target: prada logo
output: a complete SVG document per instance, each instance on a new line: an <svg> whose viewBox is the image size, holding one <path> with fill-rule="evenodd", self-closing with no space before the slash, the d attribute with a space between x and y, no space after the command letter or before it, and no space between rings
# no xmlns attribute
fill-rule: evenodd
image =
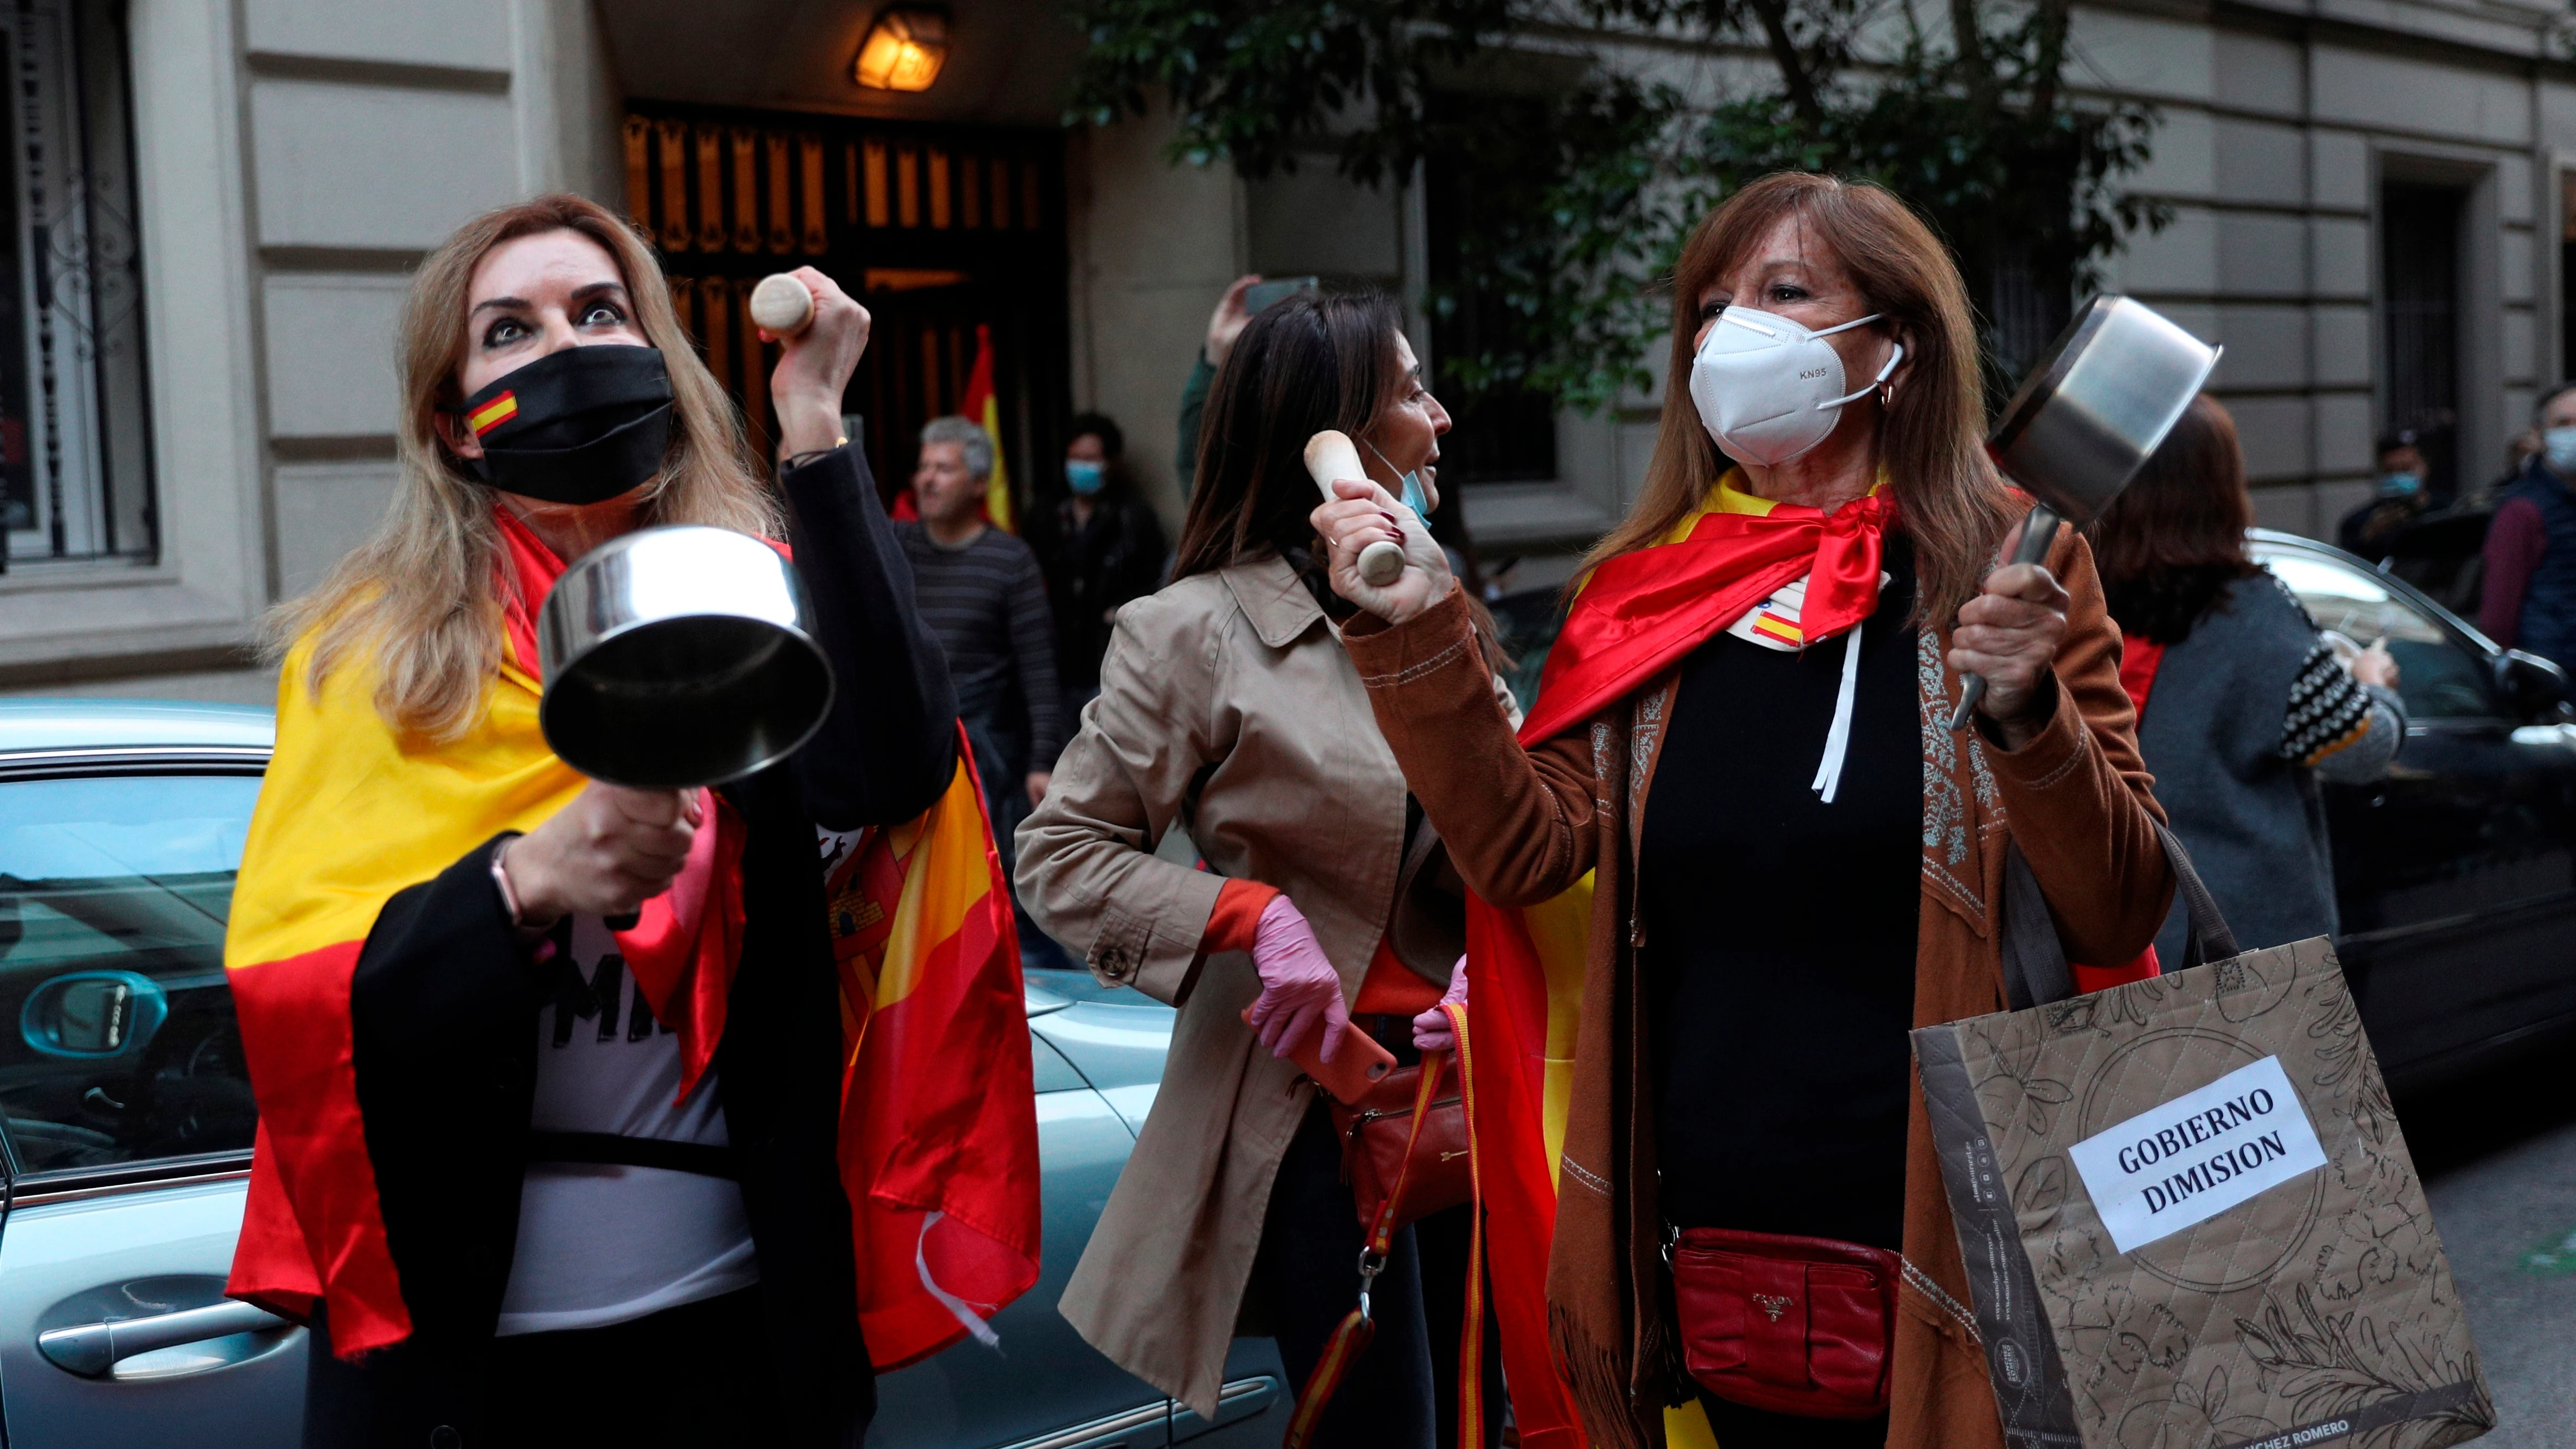
<svg viewBox="0 0 2576 1449"><path fill-rule="evenodd" d="M1787 1295L1769 1295L1756 1293L1750 1296L1755 1305L1765 1312L1769 1320L1776 1323L1780 1320L1784 1313L1792 1304L1793 1300Z"/></svg>

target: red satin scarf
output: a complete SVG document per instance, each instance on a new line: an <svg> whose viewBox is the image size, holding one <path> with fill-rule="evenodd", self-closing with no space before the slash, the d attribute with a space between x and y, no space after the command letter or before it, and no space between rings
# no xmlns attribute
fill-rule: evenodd
<svg viewBox="0 0 2576 1449"><path fill-rule="evenodd" d="M1548 658L1541 692L1519 735L1527 746L1559 735L1651 679L1788 583L1809 578L1799 626L1810 645L1856 626L1874 612L1878 601L1885 527L1894 519L1894 506L1882 490L1843 506L1830 516L1810 506L1762 503L1720 481L1707 508L1679 539L1620 555L1597 568L1582 590Z"/></svg>

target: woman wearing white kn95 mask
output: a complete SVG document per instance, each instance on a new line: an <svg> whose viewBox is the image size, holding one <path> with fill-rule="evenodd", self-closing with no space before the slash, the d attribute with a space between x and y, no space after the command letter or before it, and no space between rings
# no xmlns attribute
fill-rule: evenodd
<svg viewBox="0 0 2576 1449"><path fill-rule="evenodd" d="M2061 532L2042 566L2002 566L2029 508L1988 461L1976 329L1955 262L1922 221L1884 188L1787 172L1745 186L1700 223L1674 267L1672 348L1660 434L1633 512L1585 560L1536 700L1517 730L1493 699L1462 594L1427 552L1384 588L1358 576L1359 551L1391 534L1378 495L1354 483L1312 516L1332 550L1332 587L1361 608L1341 633L1379 730L1472 895L1466 994L1475 1054L1510 1067L1471 1070L1470 1101L1504 1371L1525 1442L1577 1428L1591 1445L1718 1444L1728 1449L2003 1449L2003 1432L1970 1314L1968 1284L1909 1058L1908 1030L2005 1009L1999 947L2009 847L2027 860L2067 956L2085 990L2146 973L2173 884L2118 674L2119 642L2083 539ZM1965 671L1991 681L1970 731L1947 727Z"/></svg>

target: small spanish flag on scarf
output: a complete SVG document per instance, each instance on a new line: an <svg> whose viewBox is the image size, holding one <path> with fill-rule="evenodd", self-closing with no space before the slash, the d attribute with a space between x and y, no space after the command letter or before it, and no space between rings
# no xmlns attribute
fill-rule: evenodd
<svg viewBox="0 0 2576 1449"><path fill-rule="evenodd" d="M386 1237L356 1089L349 991L360 951L384 904L503 830L529 831L564 807L587 782L548 749L539 730L533 614L564 565L504 512L505 656L480 719L461 739L429 747L399 735L374 712L372 670L352 663L310 686L311 638L292 649L281 673L276 752L251 823L229 923L225 959L260 1115L248 1201L227 1292L298 1317L327 1301L335 1351L350 1358L409 1338L413 1325ZM853 1212L861 1325L875 1365L889 1370L956 1342L1037 1280L1041 1222L1031 1063L1012 914L969 756L963 747L948 791L921 818L851 840L827 886L843 984L839 1169ZM684 871L616 940L654 1016L680 1036L684 1097L715 1057L741 945L744 824L714 792Z"/></svg>

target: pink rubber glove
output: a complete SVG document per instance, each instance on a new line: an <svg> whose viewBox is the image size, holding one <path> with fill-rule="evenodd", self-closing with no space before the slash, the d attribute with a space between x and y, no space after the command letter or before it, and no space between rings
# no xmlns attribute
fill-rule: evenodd
<svg viewBox="0 0 2576 1449"><path fill-rule="evenodd" d="M1286 1058L1322 1033L1318 1057L1329 1063L1337 1052L1349 1019L1338 974L1317 941L1306 919L1284 892L1271 901L1260 916L1251 953L1264 989L1250 1009L1250 1024L1275 1057Z"/></svg>
<svg viewBox="0 0 2576 1449"><path fill-rule="evenodd" d="M1455 1048L1455 1040L1452 1025L1443 1007L1454 1004L1464 1006L1468 999L1467 959L1463 954L1454 965L1449 985L1441 1000L1441 1006L1424 1012L1412 1019L1413 1044L1422 1052L1445 1052Z"/></svg>

